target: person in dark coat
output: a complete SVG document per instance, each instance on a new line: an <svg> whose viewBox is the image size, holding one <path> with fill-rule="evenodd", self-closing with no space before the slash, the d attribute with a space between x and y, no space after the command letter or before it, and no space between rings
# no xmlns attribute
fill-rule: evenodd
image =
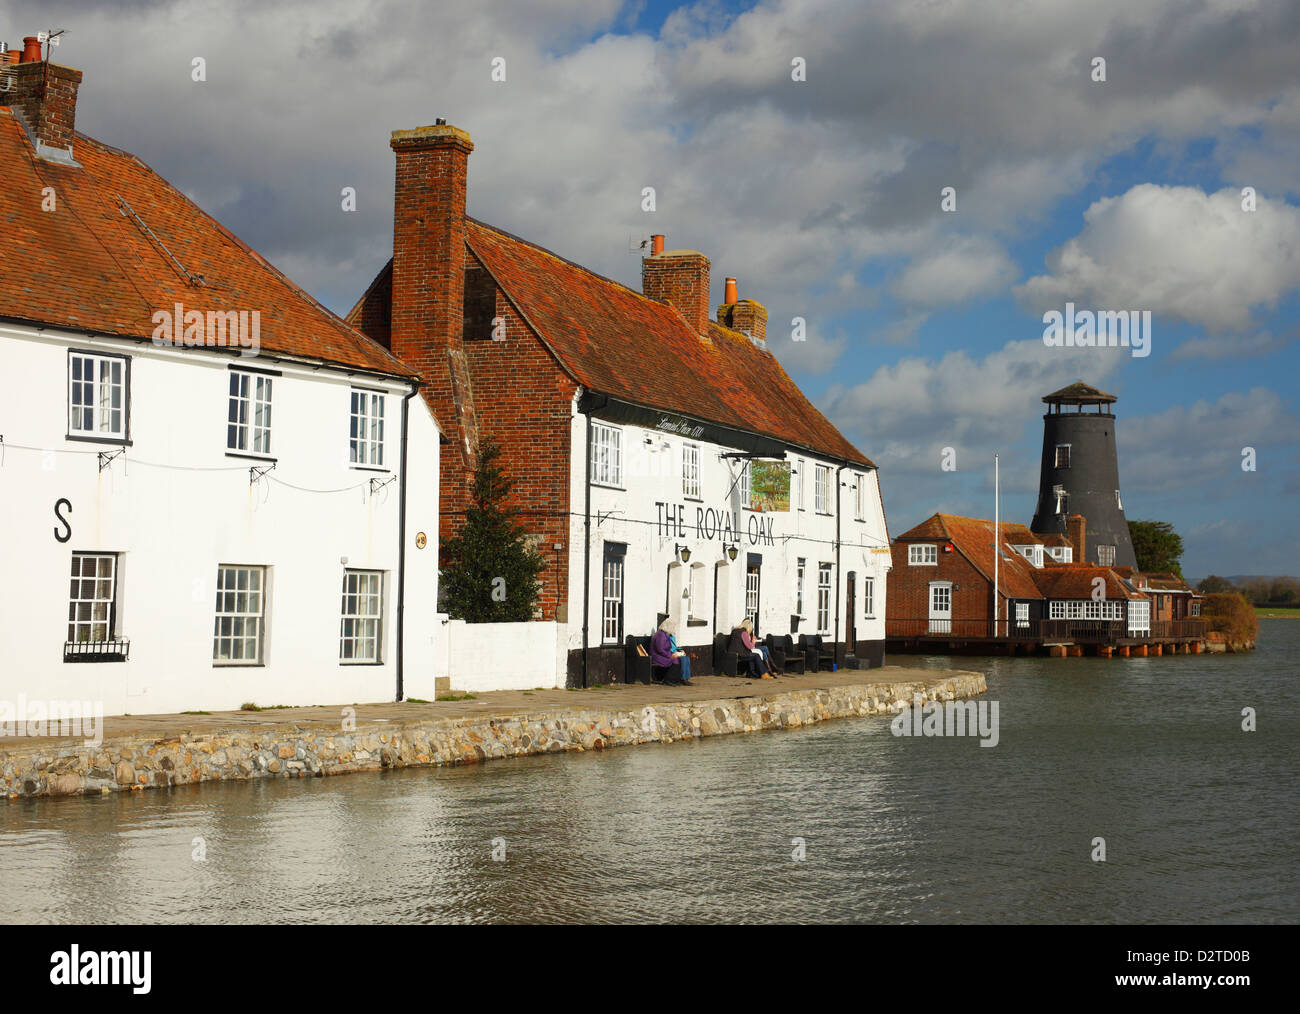
<svg viewBox="0 0 1300 1014"><path fill-rule="evenodd" d="M766 670L765 662L762 656L751 649L752 639L747 638L748 630L743 622L732 630L727 650L736 653L740 662L747 666L749 676L756 678L774 678ZM748 639L751 645L745 644Z"/></svg>

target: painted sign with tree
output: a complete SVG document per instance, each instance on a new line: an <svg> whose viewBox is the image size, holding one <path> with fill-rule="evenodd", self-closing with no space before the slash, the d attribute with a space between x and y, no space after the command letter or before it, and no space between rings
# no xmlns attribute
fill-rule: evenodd
<svg viewBox="0 0 1300 1014"><path fill-rule="evenodd" d="M773 512L789 512L790 506L791 467L788 462L755 460L751 464L750 493L750 502L752 511Z"/></svg>

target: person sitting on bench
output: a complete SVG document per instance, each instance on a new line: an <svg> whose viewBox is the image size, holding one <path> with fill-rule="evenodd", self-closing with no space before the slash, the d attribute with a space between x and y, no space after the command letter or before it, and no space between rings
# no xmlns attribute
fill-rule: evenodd
<svg viewBox="0 0 1300 1014"><path fill-rule="evenodd" d="M755 645L750 631L752 627L752 622L747 619L733 629L727 650L736 653L739 661L747 666L749 675L754 678L774 678L768 670L768 664L762 654L755 650Z"/></svg>
<svg viewBox="0 0 1300 1014"><path fill-rule="evenodd" d="M669 618L664 620L651 639L650 651L651 665L657 669L664 670L663 682L667 684L691 686L690 679L690 659L684 651L675 648L675 621Z"/></svg>

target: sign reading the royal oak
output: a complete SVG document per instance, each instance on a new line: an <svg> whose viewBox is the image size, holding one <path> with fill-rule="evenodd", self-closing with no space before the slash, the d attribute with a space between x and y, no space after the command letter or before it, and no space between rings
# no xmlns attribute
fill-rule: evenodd
<svg viewBox="0 0 1300 1014"><path fill-rule="evenodd" d="M774 546L774 518L749 514L744 533L741 528L738 513L722 508L695 506L694 511L694 522L689 521L687 505L655 501L658 514L658 533L661 538L688 538L692 536L697 539L728 543L739 542L741 535L746 534L751 545Z"/></svg>

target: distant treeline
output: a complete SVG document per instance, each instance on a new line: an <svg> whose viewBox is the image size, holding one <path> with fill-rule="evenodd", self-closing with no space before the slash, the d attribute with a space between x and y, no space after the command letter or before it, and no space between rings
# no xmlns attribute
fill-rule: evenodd
<svg viewBox="0 0 1300 1014"><path fill-rule="evenodd" d="M1300 579L1291 576L1277 577L1240 577L1232 579L1211 575L1198 582L1197 590L1204 594L1227 593L1240 593L1250 604L1263 606L1272 605L1300 605Z"/></svg>

